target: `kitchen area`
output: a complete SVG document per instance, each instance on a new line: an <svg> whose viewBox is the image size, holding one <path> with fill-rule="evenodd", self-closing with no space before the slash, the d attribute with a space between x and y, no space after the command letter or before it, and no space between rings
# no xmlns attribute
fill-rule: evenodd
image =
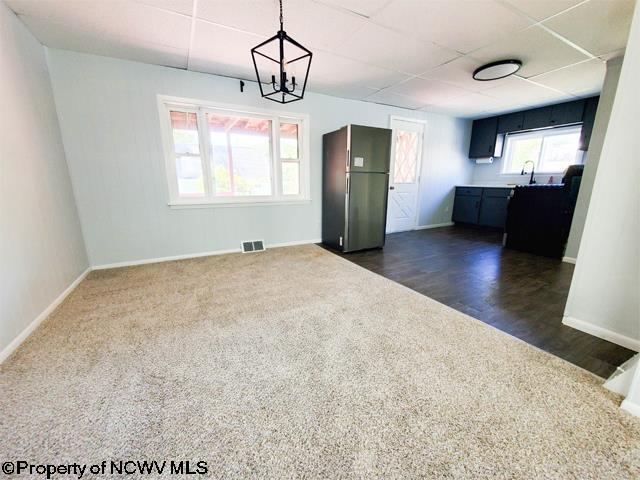
<svg viewBox="0 0 640 480"><path fill-rule="evenodd" d="M385 232L388 216L387 201L398 187L396 166L400 155L396 145L400 133L394 129L349 125L323 136L323 246L347 260L493 326L522 340L599 375L606 376L632 355L632 351L562 324L562 319L576 261L566 252L581 184L587 194L592 185L582 178L585 163L598 162L599 141L591 142L599 96L596 96L469 121L466 140L460 148L466 168L463 181L443 182L441 194L444 214L435 224L411 228L395 233ZM412 179L424 183L417 188L433 196L433 177L427 177L434 166L426 144L426 162L415 161ZM419 157L421 148L400 150Z"/></svg>
<svg viewBox="0 0 640 480"><path fill-rule="evenodd" d="M452 221L457 224L504 230L503 244L507 247L556 258L563 257L580 186L584 159L590 143L599 96L577 100L474 120L469 149L469 158L476 163L474 170L474 181L470 184L456 185Z"/></svg>

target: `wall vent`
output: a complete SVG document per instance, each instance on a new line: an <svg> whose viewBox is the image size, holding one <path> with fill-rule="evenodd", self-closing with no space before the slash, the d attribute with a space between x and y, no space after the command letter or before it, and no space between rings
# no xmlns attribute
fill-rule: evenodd
<svg viewBox="0 0 640 480"><path fill-rule="evenodd" d="M252 241L245 241L241 242L242 253L250 253L264 251L265 249L263 240L256 240Z"/></svg>

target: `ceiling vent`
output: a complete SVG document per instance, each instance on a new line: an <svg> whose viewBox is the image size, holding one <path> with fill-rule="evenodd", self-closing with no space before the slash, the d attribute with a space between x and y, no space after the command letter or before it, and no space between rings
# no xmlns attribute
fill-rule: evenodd
<svg viewBox="0 0 640 480"><path fill-rule="evenodd" d="M263 240L256 240L252 241L245 241L241 242L242 253L250 253L264 251L265 249Z"/></svg>

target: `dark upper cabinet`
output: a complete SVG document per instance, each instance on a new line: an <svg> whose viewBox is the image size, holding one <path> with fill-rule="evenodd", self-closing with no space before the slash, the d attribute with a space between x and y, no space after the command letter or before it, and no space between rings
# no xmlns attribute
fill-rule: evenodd
<svg viewBox="0 0 640 480"><path fill-rule="evenodd" d="M599 97L593 97L586 99L584 109L582 130L581 131L580 143L579 150L588 150L593 129L598 105Z"/></svg>
<svg viewBox="0 0 640 480"><path fill-rule="evenodd" d="M578 100L559 104L551 106L551 126L573 124L582 122L585 105L585 100Z"/></svg>
<svg viewBox="0 0 640 480"><path fill-rule="evenodd" d="M486 119L474 120L473 123L472 132L469 150L469 158L477 158L490 157L494 156L496 146L498 117L491 117Z"/></svg>
<svg viewBox="0 0 640 480"><path fill-rule="evenodd" d="M498 116L498 122L497 133L500 134L519 131L523 130L524 120L524 112L514 112L514 113Z"/></svg>
<svg viewBox="0 0 640 480"><path fill-rule="evenodd" d="M541 128L547 127L551 125L552 113L552 107L548 106L525 111L524 114L524 120L523 129L526 130Z"/></svg>
<svg viewBox="0 0 640 480"><path fill-rule="evenodd" d="M588 148L598 103L599 97L592 97L584 99L517 112L499 116L476 120L473 123L469 154L469 158L499 157L502 153L503 141L507 133L566 125L583 123L580 144L580 150L587 150Z"/></svg>

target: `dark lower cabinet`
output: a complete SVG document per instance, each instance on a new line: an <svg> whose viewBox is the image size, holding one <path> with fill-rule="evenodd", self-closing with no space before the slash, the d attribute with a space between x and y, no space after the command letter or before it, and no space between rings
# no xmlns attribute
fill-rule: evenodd
<svg viewBox="0 0 640 480"><path fill-rule="evenodd" d="M477 224L479 216L481 198L480 196L460 195L456 195L455 198L452 219L455 222L471 224Z"/></svg>
<svg viewBox="0 0 640 480"><path fill-rule="evenodd" d="M506 222L508 199L508 195L486 195L485 193L489 190L495 190L493 189L485 189L482 198L478 224L484 226L499 228L504 228ZM498 191L503 189L494 189Z"/></svg>
<svg viewBox="0 0 640 480"><path fill-rule="evenodd" d="M504 228L506 220L509 197L512 190L509 188L456 187L456 192L453 211L452 220L457 223L461 223L498 228Z"/></svg>

